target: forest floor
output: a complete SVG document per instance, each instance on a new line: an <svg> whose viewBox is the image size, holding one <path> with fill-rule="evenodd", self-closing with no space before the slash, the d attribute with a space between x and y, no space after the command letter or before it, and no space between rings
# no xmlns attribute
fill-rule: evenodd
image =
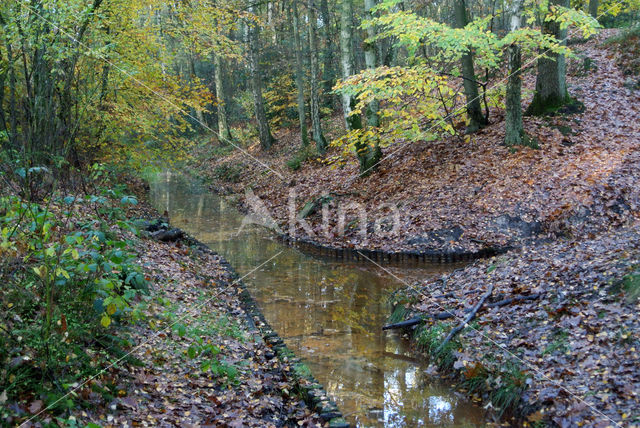
<svg viewBox="0 0 640 428"><path fill-rule="evenodd" d="M611 231L586 240L562 240L529 247L475 263L453 273L412 286L396 297L402 311L398 316L409 319L421 318L426 322L411 332L419 349L431 356L431 361L446 372L454 374L471 395L482 399L500 412L506 407L517 406L516 416L526 415L525 421L532 425L536 422L547 421L562 427L585 426L637 426L640 422L640 321L637 316L640 310L640 222L630 227ZM465 327L444 349L438 349L450 330L459 325ZM464 320L484 296L488 296L481 305L474 320L465 324Z"/></svg>
<svg viewBox="0 0 640 428"><path fill-rule="evenodd" d="M207 145L201 149L197 170L219 192L239 194L242 205L248 187L262 201L283 232L291 236L338 247L376 249L388 251L473 251L485 247L517 246L528 240L542 240L563 236L581 236L625 224L639 215L640 201L640 148L637 143L640 135L640 93L623 68L633 57L605 42L618 30L604 30L585 44L572 46L578 56L568 61L570 94L584 104L584 111L543 117L525 117L525 131L539 143L540 149L522 148L513 150L503 145L503 111L492 108L491 125L465 138L456 136L433 142L421 142L388 147L380 166L369 177L359 178L356 162L352 159L343 167L329 168L322 159L298 153L299 132L288 129L279 132L273 149L265 153L256 145L246 148L248 153L282 175L282 179L239 150L227 152L223 148ZM329 233L324 232L321 208L307 216L308 230L297 223L290 227L289 202L294 194L296 215L308 203L328 195ZM337 227L340 208L351 204L365 208L366 220L360 219L358 210L346 208L345 230L342 234ZM535 71L534 67L524 75L525 108L535 85ZM335 117L326 123L328 137L341 133L341 118ZM396 207L399 219L390 231L390 206ZM331 149L325 160L337 154ZM300 166L295 172L290 166Z"/></svg>
<svg viewBox="0 0 640 428"><path fill-rule="evenodd" d="M404 251L472 251L487 247L516 247L506 254L480 261L444 277L409 286L397 299L396 321L417 317L425 322L411 331L417 347L431 355L434 367L455 374L463 387L498 413L510 413L527 426L640 426L640 343L638 314L640 287L640 69L637 61L640 44L637 36L611 44L618 30L603 30L587 42L571 46L578 56L568 61L569 94L584 104L584 111L566 111L543 117L525 117L525 131L538 142L540 149L504 147L503 114L493 107L491 125L467 138L453 137L439 141L408 144L387 148L379 168L368 177L360 178L354 160L339 168L329 168L324 161L292 149L300 138L295 130L280 131L275 149L265 154L255 145L247 151L285 177L281 179L237 150L226 153L219 148L203 147L198 170L218 192L234 195L241 205L247 187L259 197L284 232L294 237L339 247ZM345 233L324 234L321 210L306 217L310 230L288 228L290 194L296 195L296 213L308 203L328 194L331 227L337 224L337 207L354 203L366 209L368 234L361 235L356 212L347 212ZM397 207L401 217L395 234L375 233L376 218L390 215L387 203ZM535 86L535 68L524 75L525 108ZM328 119L328 136L340 135L341 118ZM442 350L437 348L457 325L463 327ZM462 323L478 304L477 319Z"/></svg>

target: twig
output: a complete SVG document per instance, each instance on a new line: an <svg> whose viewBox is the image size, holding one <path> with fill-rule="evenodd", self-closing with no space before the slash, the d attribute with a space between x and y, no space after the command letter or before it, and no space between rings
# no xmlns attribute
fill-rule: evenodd
<svg viewBox="0 0 640 428"><path fill-rule="evenodd" d="M491 284L487 292L483 295L479 301L472 310L467 316L462 323L461 322L458 326L451 330L447 336L437 349L434 354L439 354L446 344L468 324L475 316L486 300L491 294L493 290L493 284Z"/></svg>

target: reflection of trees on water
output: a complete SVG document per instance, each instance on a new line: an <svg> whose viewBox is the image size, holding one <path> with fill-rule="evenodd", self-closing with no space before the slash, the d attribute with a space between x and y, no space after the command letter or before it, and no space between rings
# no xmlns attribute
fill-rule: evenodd
<svg viewBox="0 0 640 428"><path fill-rule="evenodd" d="M386 300L396 281L378 273L376 268L368 265L320 261L304 255L275 241L266 230L258 226L245 228L237 235L243 217L221 199L201 192L185 181L173 178L152 186L152 198L160 208L171 213L171 223L188 231L223 255L241 275L283 250L278 257L245 280L273 328L282 336L293 351L304 359L344 412L362 425L403 426L458 423L469 415L480 420L478 411L458 401L449 390L431 385L423 370L407 358L393 358L394 354L402 354L404 350L397 338L383 333L380 328L389 313Z"/></svg>

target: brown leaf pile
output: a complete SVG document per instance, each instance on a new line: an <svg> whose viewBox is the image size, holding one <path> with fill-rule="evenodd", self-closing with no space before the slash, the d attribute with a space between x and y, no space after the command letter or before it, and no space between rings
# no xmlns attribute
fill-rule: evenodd
<svg viewBox="0 0 640 428"><path fill-rule="evenodd" d="M501 372L509 364L515 364L529 380L529 386L524 395L524 408L537 409L532 418L541 416L563 427L584 425L595 426L629 425L640 422L640 321L637 316L640 302L628 298L618 284L627 273L640 270L640 232L637 224L632 228L606 233L594 239L579 241L559 241L479 262L436 280L425 283L412 310L426 316L447 311L457 315L450 323L457 326L492 283L495 289L478 314L474 326L463 331L459 337L462 345L454 354L457 360L453 367L460 369L463 377L482 367L494 372ZM491 304L515 297L519 299L503 307ZM430 320L428 326L442 322Z"/></svg>

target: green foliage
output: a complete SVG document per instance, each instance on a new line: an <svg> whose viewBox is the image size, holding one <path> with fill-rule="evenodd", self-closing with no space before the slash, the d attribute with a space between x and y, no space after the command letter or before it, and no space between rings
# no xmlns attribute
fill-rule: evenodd
<svg viewBox="0 0 640 428"><path fill-rule="evenodd" d="M269 87L265 90L263 94L265 102L268 108L267 113L270 124L276 128L291 126L297 118L297 89L293 77L289 74L285 74L276 78L271 81Z"/></svg>
<svg viewBox="0 0 640 428"><path fill-rule="evenodd" d="M140 313L135 305L141 291L147 288L146 280L135 260L131 242L121 237L136 229L122 218L125 207L136 201L132 197L105 190L103 194L83 197L53 195L38 205L9 195L0 199L0 280L3 285L0 291L0 304L4 309L0 316L0 361L15 361L0 374L0 388L13 399L28 391L39 391L50 396L55 389L49 381L41 382L42 375L55 380L58 386L75 382L78 377L91 375L97 362L111 354L124 354L119 350L128 343L110 333L115 327L140 318ZM102 344L97 353L89 350L92 337ZM59 410L68 405L67 401L61 401Z"/></svg>
<svg viewBox="0 0 640 428"><path fill-rule="evenodd" d="M417 329L415 333L415 339L418 346L429 354L432 359L436 362L441 369L450 370L453 366L456 359L454 353L460 346L460 342L455 338L451 340L441 349L436 353L448 332L453 327L448 323L440 323L432 326L425 325Z"/></svg>
<svg viewBox="0 0 640 428"><path fill-rule="evenodd" d="M246 167L242 164L238 164L230 162L226 162L214 168L213 176L219 179L230 182L235 183L239 182L242 174Z"/></svg>
<svg viewBox="0 0 640 428"><path fill-rule="evenodd" d="M549 355L556 353L556 352L563 353L569 349L568 344L568 332L565 330L559 329L554 332L553 337L553 341L542 351L542 356Z"/></svg>
<svg viewBox="0 0 640 428"><path fill-rule="evenodd" d="M220 316L215 313L201 316L197 325L188 327L181 323L176 323L172 326L174 331L180 338L187 337L191 342L185 352L188 358L192 360L198 360L201 372L210 372L213 377L220 378L224 378L225 382L235 383L238 376L238 368L221 358L221 347L212 343L211 340L215 337L227 337L242 341L246 340L246 336L240 325L225 315Z"/></svg>
<svg viewBox="0 0 640 428"><path fill-rule="evenodd" d="M629 301L637 301L640 297L640 273L635 273L626 275L623 280L622 284L623 290L624 288L626 294Z"/></svg>
<svg viewBox="0 0 640 428"><path fill-rule="evenodd" d="M640 0L625 0L621 1L617 0L601 0L598 9L599 20L604 27L611 28L637 25L639 13L640 13Z"/></svg>
<svg viewBox="0 0 640 428"><path fill-rule="evenodd" d="M571 51L553 36L533 27L535 16L543 16L545 20L558 22L561 27L575 26L586 36L592 35L599 24L585 13L573 9L543 6L530 13L531 26L525 26L502 37L489 30L491 16L476 19L464 28L454 28L408 10L397 11L397 0L381 2L374 10L380 15L362 24L363 28L376 27L377 35L366 42L370 43L383 39L395 40L396 47L406 49L409 56L407 66L391 67L380 67L374 70L367 70L340 82L333 88L336 93L350 95L357 98L357 104L352 114L361 116L373 101L380 105L380 126L354 130L331 143L343 148L343 157L357 148L373 148L377 144L383 147L402 141L429 141L455 132L455 119L466 111L454 81L461 76L460 63L463 55L473 51L476 67L483 68L489 73L498 71L503 63L505 50L513 44L518 44L526 55L536 54L541 51L571 56ZM493 105L501 104L495 97L501 93L496 87L484 96L490 98ZM428 53L428 59L417 54Z"/></svg>

